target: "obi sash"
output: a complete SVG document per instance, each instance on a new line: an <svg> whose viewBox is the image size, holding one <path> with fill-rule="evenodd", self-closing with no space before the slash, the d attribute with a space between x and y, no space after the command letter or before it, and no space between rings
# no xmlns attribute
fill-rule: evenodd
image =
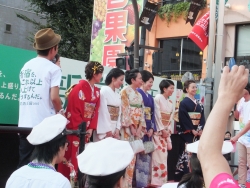
<svg viewBox="0 0 250 188"><path fill-rule="evenodd" d="M84 102L84 118L91 119L93 117L96 104L97 103L94 103Z"/></svg>
<svg viewBox="0 0 250 188"><path fill-rule="evenodd" d="M152 116L151 109L150 107L145 107L144 109L145 119L147 120L151 120L151 114Z"/></svg>
<svg viewBox="0 0 250 188"><path fill-rule="evenodd" d="M163 125L165 126L169 124L171 115L173 113L169 113L161 112L161 120Z"/></svg>
<svg viewBox="0 0 250 188"><path fill-rule="evenodd" d="M119 116L119 107L110 105L107 105L110 116L110 119L113 121L117 121Z"/></svg>
<svg viewBox="0 0 250 188"><path fill-rule="evenodd" d="M199 112L188 112L188 113L193 124L194 125L196 126L199 125L201 117L201 113Z"/></svg>

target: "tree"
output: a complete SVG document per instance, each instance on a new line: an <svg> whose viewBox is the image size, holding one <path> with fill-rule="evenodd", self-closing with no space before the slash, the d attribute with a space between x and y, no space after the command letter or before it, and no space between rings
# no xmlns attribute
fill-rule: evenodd
<svg viewBox="0 0 250 188"><path fill-rule="evenodd" d="M34 12L42 19L46 19L46 25L41 24L40 22L21 14L17 14L17 17L29 22L33 23L36 30L49 27L53 29L57 33L58 33L63 37L59 45L59 54L64 57L85 61L89 60L90 47L91 37L91 31L94 0L68 0L60 1L54 4L50 4L47 0L27 0L31 5L29 9ZM33 43L34 33L31 33L31 35L28 39Z"/></svg>

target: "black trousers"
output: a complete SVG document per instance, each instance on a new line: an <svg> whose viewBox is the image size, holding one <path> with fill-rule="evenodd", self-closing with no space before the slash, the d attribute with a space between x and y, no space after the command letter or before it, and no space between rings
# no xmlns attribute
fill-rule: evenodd
<svg viewBox="0 0 250 188"><path fill-rule="evenodd" d="M35 147L36 146L31 145L26 138L28 136L25 134L20 134L19 137L19 163L17 168L19 168L23 166L28 164L31 160L30 159L32 153Z"/></svg>

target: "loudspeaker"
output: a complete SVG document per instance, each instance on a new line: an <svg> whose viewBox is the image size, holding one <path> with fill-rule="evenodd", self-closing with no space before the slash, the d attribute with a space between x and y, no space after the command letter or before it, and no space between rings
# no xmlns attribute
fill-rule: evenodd
<svg viewBox="0 0 250 188"><path fill-rule="evenodd" d="M162 69L161 71L162 57L162 52L154 52L152 55L152 71L153 75L161 75L162 71L161 73Z"/></svg>
<svg viewBox="0 0 250 188"><path fill-rule="evenodd" d="M124 57L120 57L122 58L116 58L116 66L117 68L126 70L126 58Z"/></svg>

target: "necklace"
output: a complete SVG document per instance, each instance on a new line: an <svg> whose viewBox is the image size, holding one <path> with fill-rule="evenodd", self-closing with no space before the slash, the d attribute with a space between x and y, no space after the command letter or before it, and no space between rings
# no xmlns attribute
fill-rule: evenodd
<svg viewBox="0 0 250 188"><path fill-rule="evenodd" d="M27 165L32 168L43 169L50 169L56 171L55 168L50 165L43 163L39 163L31 162Z"/></svg>

